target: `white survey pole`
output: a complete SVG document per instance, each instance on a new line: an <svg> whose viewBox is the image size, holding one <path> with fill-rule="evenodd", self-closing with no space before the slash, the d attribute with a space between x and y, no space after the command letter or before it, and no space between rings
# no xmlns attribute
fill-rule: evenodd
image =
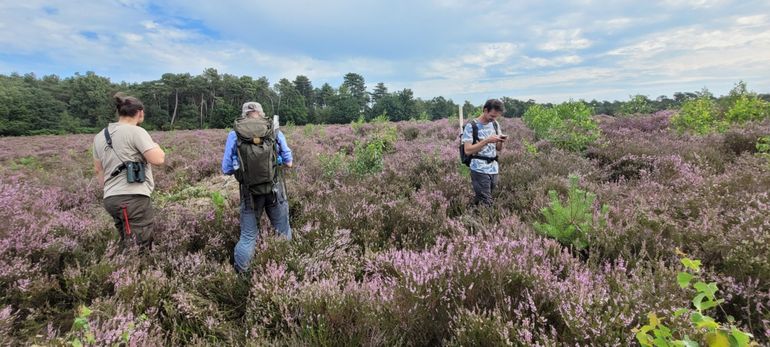
<svg viewBox="0 0 770 347"><path fill-rule="evenodd" d="M278 115L274 115L273 118L273 128L274 130L279 128L279 117Z"/></svg>
<svg viewBox="0 0 770 347"><path fill-rule="evenodd" d="M460 105L458 106L459 110L459 121L461 133L463 132L463 124L464 126L463 117L463 110L462 105Z"/></svg>

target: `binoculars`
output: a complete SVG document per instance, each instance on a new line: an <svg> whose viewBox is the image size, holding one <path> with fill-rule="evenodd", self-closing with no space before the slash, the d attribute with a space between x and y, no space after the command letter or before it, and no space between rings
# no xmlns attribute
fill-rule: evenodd
<svg viewBox="0 0 770 347"><path fill-rule="evenodd" d="M126 162L127 180L128 183L143 183L145 180L145 163L141 162Z"/></svg>

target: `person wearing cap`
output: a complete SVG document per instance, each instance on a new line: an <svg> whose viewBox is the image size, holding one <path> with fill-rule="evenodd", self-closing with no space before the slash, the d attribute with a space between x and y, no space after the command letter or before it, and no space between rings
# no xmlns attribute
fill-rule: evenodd
<svg viewBox="0 0 770 347"><path fill-rule="evenodd" d="M289 209L284 184L281 179L274 182L272 194L252 195L248 188L240 184L240 238L234 249L234 265L237 272L241 273L247 271L256 246L256 242L259 236L258 224L263 208L277 232L288 240L293 236L289 221ZM237 146L237 135L235 130L229 132L225 146L221 169L224 175L233 175L239 166L239 162ZM287 143L285 136L279 129L275 131L277 149L276 154L279 165L291 168L293 164L292 152ZM261 104L254 102L245 102L242 107L241 117L266 117Z"/></svg>

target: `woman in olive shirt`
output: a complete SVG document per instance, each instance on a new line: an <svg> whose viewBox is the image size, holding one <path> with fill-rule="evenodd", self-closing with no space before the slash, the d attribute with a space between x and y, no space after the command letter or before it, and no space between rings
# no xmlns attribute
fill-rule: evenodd
<svg viewBox="0 0 770 347"><path fill-rule="evenodd" d="M163 165L165 158L165 154L158 144L153 141L147 131L137 125L143 122L145 115L143 105L137 98L117 93L114 98L119 120L109 125L95 136L93 147L94 166L98 183L103 186L104 196L104 207L113 218L121 240L122 245L131 244L130 240L144 248L151 246L154 237L153 226L153 212L150 197L154 187L151 165ZM132 170L137 166L144 166L144 177L134 177L138 170Z"/></svg>

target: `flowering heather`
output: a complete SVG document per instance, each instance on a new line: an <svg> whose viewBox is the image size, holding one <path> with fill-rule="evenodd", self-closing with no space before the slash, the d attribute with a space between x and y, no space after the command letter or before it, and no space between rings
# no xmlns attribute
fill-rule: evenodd
<svg viewBox="0 0 770 347"><path fill-rule="evenodd" d="M116 230L101 204L101 192L94 180L90 148L93 135L0 138L0 221L0 345L61 345L86 335L73 324L82 305L92 309L87 324L96 346L123 343L130 346L167 345L457 345L634 346L633 328L645 322L648 311L667 317L678 308L690 305L692 291L678 287L676 246L704 262L704 278L719 283L719 297L726 299L719 320L730 315L762 344L770 343L770 168L766 159L755 155L756 137L770 135L770 123L756 123L703 137L677 134L669 129L670 110L647 116L599 119L602 136L583 153L565 151L540 140L518 119L501 119L502 131L511 137L500 155L500 174L495 209L474 209L468 169L459 164L457 120L317 126L283 127L295 158L294 168L284 170L294 236L292 242L276 237L265 217L260 223L262 231L249 274L237 275L231 265L232 250L239 237L237 181L218 173L226 130L181 131L151 134L167 152L167 165L155 169L156 245L148 254L119 250ZM566 198L570 174L578 174L580 188L596 194L596 214L603 203L609 206L608 222L588 236L589 248L582 255L536 233L531 225L544 220L540 211L549 204L549 189ZM360 175L348 169L359 144L383 138L395 132L396 142L386 141L381 170ZM670 321L670 327L686 327L688 322Z"/></svg>

